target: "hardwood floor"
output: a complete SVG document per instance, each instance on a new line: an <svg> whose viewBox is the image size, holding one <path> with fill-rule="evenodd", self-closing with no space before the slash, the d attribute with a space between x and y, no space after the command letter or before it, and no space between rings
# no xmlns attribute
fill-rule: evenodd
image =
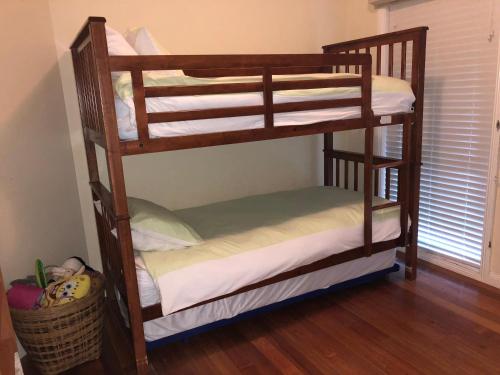
<svg viewBox="0 0 500 375"><path fill-rule="evenodd" d="M420 272L416 282L405 281L402 271L378 282L306 301L180 342L152 351L149 356L151 374L367 374L500 374L500 292L469 283L462 278L424 267ZM68 373L94 375L127 372L131 365L130 355L118 344L124 340L114 334L109 321L106 335L105 350L102 360L83 365ZM25 359L26 374L36 374Z"/></svg>

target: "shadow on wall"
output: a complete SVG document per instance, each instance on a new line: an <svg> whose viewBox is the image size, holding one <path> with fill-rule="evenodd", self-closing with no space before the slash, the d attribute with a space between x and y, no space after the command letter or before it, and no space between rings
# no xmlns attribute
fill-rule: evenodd
<svg viewBox="0 0 500 375"><path fill-rule="evenodd" d="M60 77L55 64L33 87L29 93L0 125L0 225L2 229L0 239L0 262L6 282L32 272L35 258L40 257L47 263L59 263L72 254L87 258L80 211L77 194L71 149L68 137L63 98L60 89Z"/></svg>
<svg viewBox="0 0 500 375"><path fill-rule="evenodd" d="M249 195L313 185L318 177L314 157L315 145L314 136L276 140L184 150L127 157L123 159L128 194L149 199L173 209L189 207ZM59 58L61 73L67 84L65 92L69 126L77 172L79 192L90 205L90 195L88 185L88 178L76 87L70 51L66 51ZM100 178L104 185L108 186L105 156L101 148L97 145ZM83 208L83 216L88 216Z"/></svg>
<svg viewBox="0 0 500 375"><path fill-rule="evenodd" d="M313 156L314 144L312 137L302 137L292 139L276 140L205 148L146 155L125 159L127 194L153 200L172 209L184 208L251 195L291 189L314 185L317 178L317 171Z"/></svg>
<svg viewBox="0 0 500 375"><path fill-rule="evenodd" d="M258 194L315 185L318 171L314 155L316 143L312 136L213 147L131 156L123 159L126 182L127 194L154 201L171 209L178 209L231 199L253 194ZM87 235L95 231L88 178L76 87L72 65L71 53L67 51L60 56L59 63L64 79L71 81L71 88L66 88L66 101L70 131L72 141L83 217L88 218L85 224ZM96 146L100 178L103 184L108 187L108 180L105 156L102 147Z"/></svg>

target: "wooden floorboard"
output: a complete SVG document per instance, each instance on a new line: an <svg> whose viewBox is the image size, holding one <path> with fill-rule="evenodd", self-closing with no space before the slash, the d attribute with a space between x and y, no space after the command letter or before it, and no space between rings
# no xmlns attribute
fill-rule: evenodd
<svg viewBox="0 0 500 375"><path fill-rule="evenodd" d="M150 351L150 374L357 374L500 374L500 292L468 282L463 278L425 266L420 272L416 282L406 282L402 271L377 282L309 300L271 312L173 344ZM125 341L110 319L107 323L103 356L101 360L88 363L66 373L94 375L131 372L132 364L128 349L120 345ZM36 370L24 358L25 374L37 374Z"/></svg>

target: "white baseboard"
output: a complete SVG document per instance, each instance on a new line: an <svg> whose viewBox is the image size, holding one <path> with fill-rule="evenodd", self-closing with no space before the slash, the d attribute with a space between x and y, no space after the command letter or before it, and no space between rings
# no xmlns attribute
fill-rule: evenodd
<svg viewBox="0 0 500 375"><path fill-rule="evenodd" d="M473 266L460 261L455 259L431 252L425 249L419 248L418 253L419 258L441 267L452 271L471 278L481 281L481 276L480 267Z"/></svg>
<svg viewBox="0 0 500 375"><path fill-rule="evenodd" d="M485 277L481 274L481 267L471 265L449 257L434 253L425 249L419 248L418 253L418 258L440 267L451 271L470 278L500 289L500 274L490 274ZM404 248L399 250L404 252Z"/></svg>

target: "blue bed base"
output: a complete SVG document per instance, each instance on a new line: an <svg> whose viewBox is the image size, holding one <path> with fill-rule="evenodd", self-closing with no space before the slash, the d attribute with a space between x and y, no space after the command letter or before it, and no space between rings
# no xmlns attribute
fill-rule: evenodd
<svg viewBox="0 0 500 375"><path fill-rule="evenodd" d="M196 335L246 319L262 313L274 310L297 302L349 288L368 283L381 278L390 273L399 271L400 265L396 263L391 267L381 270L333 285L327 288L313 291L281 301L242 313L234 317L228 319L224 319L198 327L169 336L154 341L146 342L146 347L148 351L168 344L184 340Z"/></svg>

